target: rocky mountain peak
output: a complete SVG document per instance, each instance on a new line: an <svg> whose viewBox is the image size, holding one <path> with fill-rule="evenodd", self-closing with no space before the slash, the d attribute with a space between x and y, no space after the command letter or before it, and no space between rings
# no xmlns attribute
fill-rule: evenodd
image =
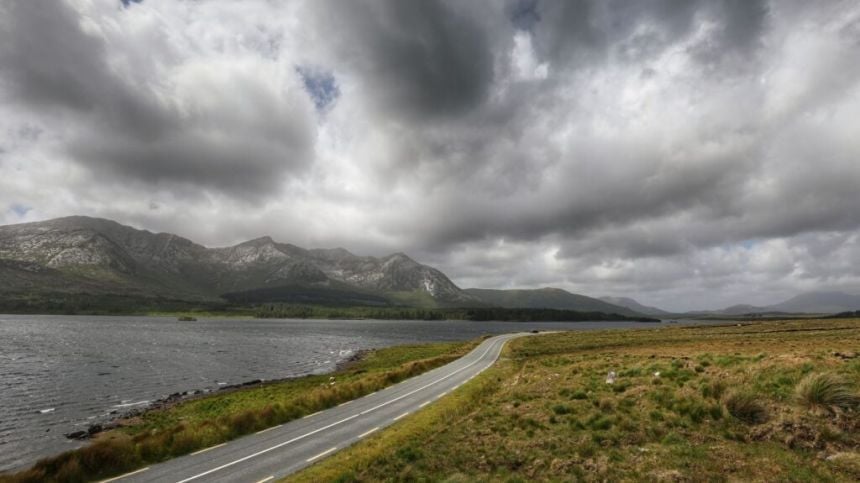
<svg viewBox="0 0 860 483"><path fill-rule="evenodd" d="M208 248L174 234L149 232L122 225L111 220L76 216L27 224L0 226L0 261L17 262L3 264L4 270L20 270L38 265L76 279L69 282L69 288L99 286L106 292L139 292L162 296L218 297L222 294L283 286L320 287L335 283L368 293L385 294L389 293L426 292L440 302L474 300L439 271L419 263L401 252L380 258L355 255L343 248L309 250L290 244L279 243L267 235L229 247ZM81 271L85 267L99 267L97 272ZM6 279L25 279L8 273Z"/></svg>

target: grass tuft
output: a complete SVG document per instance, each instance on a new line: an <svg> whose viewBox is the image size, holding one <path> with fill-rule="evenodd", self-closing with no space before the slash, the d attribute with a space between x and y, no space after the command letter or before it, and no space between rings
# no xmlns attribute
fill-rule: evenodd
<svg viewBox="0 0 860 483"><path fill-rule="evenodd" d="M726 408L731 415L740 420L748 424L760 424L766 422L768 418L768 413L766 408L754 393L747 391L735 391L728 394L723 401Z"/></svg>
<svg viewBox="0 0 860 483"><path fill-rule="evenodd" d="M846 410L857 408L860 404L860 396L854 390L851 384L843 378L833 373L816 373L805 376L796 387L796 395L799 402L807 407L825 409L832 411L836 408Z"/></svg>

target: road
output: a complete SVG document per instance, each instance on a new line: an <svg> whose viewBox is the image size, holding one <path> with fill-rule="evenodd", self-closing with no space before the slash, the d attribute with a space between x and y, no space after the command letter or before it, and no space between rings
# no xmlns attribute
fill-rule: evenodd
<svg viewBox="0 0 860 483"><path fill-rule="evenodd" d="M286 476L351 445L407 416L462 385L493 364L498 357L506 341L526 334L519 333L495 336L484 341L468 354L453 362L374 393L315 414L216 446L105 481L138 482L233 482L254 483L274 480Z"/></svg>

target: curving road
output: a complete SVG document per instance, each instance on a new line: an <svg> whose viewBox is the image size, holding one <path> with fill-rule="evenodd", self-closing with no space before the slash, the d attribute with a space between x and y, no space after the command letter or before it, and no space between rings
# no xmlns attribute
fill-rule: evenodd
<svg viewBox="0 0 860 483"><path fill-rule="evenodd" d="M494 363L507 340L528 334L519 333L500 335L487 339L465 356L446 365L369 395L309 416L188 455L136 471L107 481L138 482L234 482L257 483L281 478L355 443L375 432L420 409L468 381Z"/></svg>

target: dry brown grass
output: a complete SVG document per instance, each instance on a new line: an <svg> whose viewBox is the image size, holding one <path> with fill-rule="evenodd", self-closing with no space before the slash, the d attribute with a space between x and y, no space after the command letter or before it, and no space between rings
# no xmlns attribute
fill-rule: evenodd
<svg viewBox="0 0 860 483"><path fill-rule="evenodd" d="M835 352L859 352L860 320L813 320L720 327L674 328L547 335L513 341L495 367L440 402L291 478L299 481L514 481L856 481L860 476L855 465L860 444L860 418L853 408L835 416L808 410L795 396L799 382L810 373L827 372L855 382L860 378L860 360L833 356ZM609 370L618 374L615 384L605 383ZM752 394L752 398L742 402L733 394ZM751 413L751 418L736 418L732 413ZM760 409L769 416L763 422Z"/></svg>

